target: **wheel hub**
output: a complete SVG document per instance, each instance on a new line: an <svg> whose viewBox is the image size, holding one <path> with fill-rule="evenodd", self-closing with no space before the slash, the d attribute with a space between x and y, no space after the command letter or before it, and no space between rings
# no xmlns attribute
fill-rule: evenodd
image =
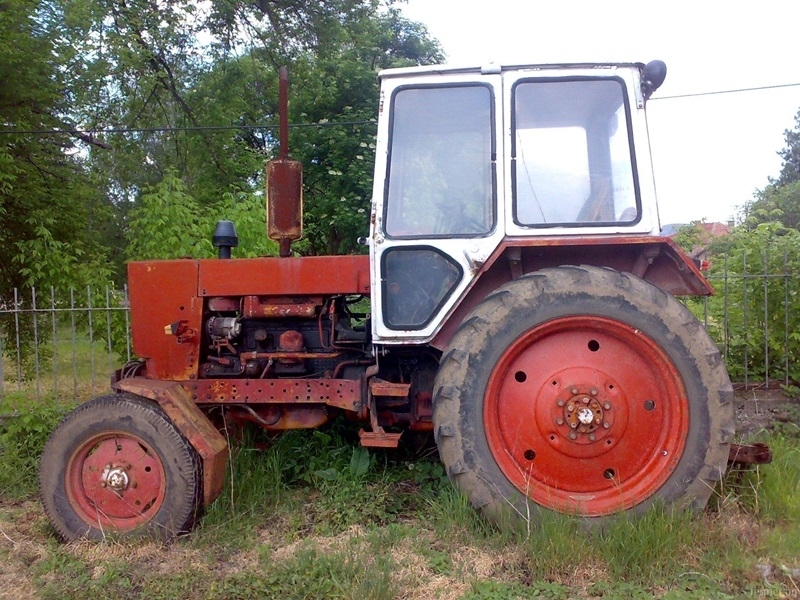
<svg viewBox="0 0 800 600"><path fill-rule="evenodd" d="M116 492L124 491L128 487L129 481L129 477L125 469L121 467L114 467L110 464L107 464L101 476L101 487L107 487Z"/></svg>
<svg viewBox="0 0 800 600"><path fill-rule="evenodd" d="M571 445L578 444L584 445L606 440L603 452L614 443L612 434L620 435L621 431L614 431L615 413L614 405L620 403L621 397L612 390L619 390L619 386L610 381L602 387L585 384L575 384L564 386L548 384L541 393L551 393L551 407L548 411L555 422L556 430L562 438L551 438L551 443L557 444L562 452L572 453L563 447L564 437ZM581 453L581 457L587 456Z"/></svg>
<svg viewBox="0 0 800 600"><path fill-rule="evenodd" d="M597 388L592 388L589 394L578 393L578 388L574 387L570 389L573 395L565 402L559 401L563 406L563 421L570 429L579 434L589 434L604 426L609 429L610 425L605 419L604 405L597 398ZM605 404L609 411L612 406L607 401Z"/></svg>

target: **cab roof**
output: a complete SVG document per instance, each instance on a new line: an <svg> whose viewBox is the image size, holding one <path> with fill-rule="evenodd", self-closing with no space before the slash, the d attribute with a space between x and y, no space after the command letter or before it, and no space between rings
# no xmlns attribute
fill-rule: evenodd
<svg viewBox="0 0 800 600"><path fill-rule="evenodd" d="M487 74L508 71L528 70L533 71L588 69L598 69L633 68L640 70L644 68L644 63L636 62L597 62L575 63L551 63L547 64L525 63L499 64L491 62L481 66L448 64L438 65L430 65L385 69L380 71L378 75L379 79L398 77L438 74L477 73Z"/></svg>

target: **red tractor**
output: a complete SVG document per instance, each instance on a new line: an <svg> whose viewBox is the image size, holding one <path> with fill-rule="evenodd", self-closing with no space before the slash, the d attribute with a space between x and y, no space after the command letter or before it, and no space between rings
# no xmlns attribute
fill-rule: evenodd
<svg viewBox="0 0 800 600"><path fill-rule="evenodd" d="M670 240L660 236L645 113L646 100L665 78L666 66L654 63L494 66L483 68L419 67L382 71L369 256L292 257L289 244L301 235L301 169L286 153L286 110L281 111L281 156L268 165L269 235L280 243L281 257L230 259L237 240L231 222L220 222L214 237L220 258L133 262L128 267L134 348L141 359L116 372L112 394L88 402L67 416L51 437L42 457L39 486L46 513L64 539L143 532L167 538L190 529L201 509L220 494L226 469L226 441L216 428L220 421L251 421L270 431L318 427L339 414L364 423L359 442L368 447L394 448L403 432L432 432L452 483L491 519L508 512L535 518L543 509L572 513L594 521L619 512L641 513L656 504L702 507L725 472L734 430L732 388L720 353L699 322L674 296L713 293L697 266Z"/></svg>

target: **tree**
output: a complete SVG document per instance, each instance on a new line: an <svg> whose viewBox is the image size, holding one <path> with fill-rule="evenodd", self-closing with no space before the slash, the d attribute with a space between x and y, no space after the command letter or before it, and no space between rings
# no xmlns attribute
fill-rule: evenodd
<svg viewBox="0 0 800 600"><path fill-rule="evenodd" d="M66 109L70 99L68 89L74 56L62 33L62 16L57 3L42 3L25 0L9 0L0 9L0 118L4 130L0 136L0 301L7 300L13 288L36 285L61 287L78 286L93 281L107 282L111 272L105 265L103 248L93 225L106 219L105 208L82 164L80 152L98 142L90 136L75 132Z"/></svg>
<svg viewBox="0 0 800 600"><path fill-rule="evenodd" d="M118 131L103 139L114 150L91 152L92 172L108 174L104 191L125 215L147 190L152 190L171 173L182 179L185 192L197 202L197 209L216 218L227 218L238 202L264 189L263 166L276 151L278 65L289 64L291 80L291 123L310 127L293 127L291 137L292 155L305 164L306 239L295 248L309 254L355 252L357 236L366 234L374 147L374 121L378 105L377 71L382 68L440 61L441 50L422 25L404 19L395 8L381 12L373 0L347 0L271 2L212 1L208 15L191 14L192 2L159 3L152 0L128 0L124 2L99 2L112 17L111 26L94 27L96 57L104 47L102 63L113 75L95 95L101 99L83 119ZM200 47L198 36L213 40Z"/></svg>
<svg viewBox="0 0 800 600"><path fill-rule="evenodd" d="M780 174L777 179L770 178L770 183L763 189L756 192L754 199L746 204L743 210L742 221L745 226L752 228L762 223L779 222L788 227L800 229L800 110L795 117L796 126L794 130L785 130L784 135L786 147L777 153L782 157L783 162Z"/></svg>
<svg viewBox="0 0 800 600"><path fill-rule="evenodd" d="M780 175L774 182L777 186L784 186L788 184L800 181L800 110L795 117L795 129L785 131L784 135L786 147L778 153L783 160L783 163Z"/></svg>

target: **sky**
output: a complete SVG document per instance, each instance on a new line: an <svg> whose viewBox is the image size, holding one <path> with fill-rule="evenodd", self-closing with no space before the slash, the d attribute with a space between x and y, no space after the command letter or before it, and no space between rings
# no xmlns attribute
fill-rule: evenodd
<svg viewBox="0 0 800 600"><path fill-rule="evenodd" d="M741 207L780 172L782 162L777 152L785 147L784 131L796 128L795 116L800 108L800 46L796 29L800 20L800 3L796 0L761 0L757 3L708 0L633 1L625 0L409 0L399 5L407 18L423 23L442 46L449 63L464 65L569 62L647 62L654 59L664 60L668 69L667 79L647 104L650 139L662 225L700 220L725 222L736 217ZM789 86L771 89L676 98L669 97L773 86Z"/></svg>

